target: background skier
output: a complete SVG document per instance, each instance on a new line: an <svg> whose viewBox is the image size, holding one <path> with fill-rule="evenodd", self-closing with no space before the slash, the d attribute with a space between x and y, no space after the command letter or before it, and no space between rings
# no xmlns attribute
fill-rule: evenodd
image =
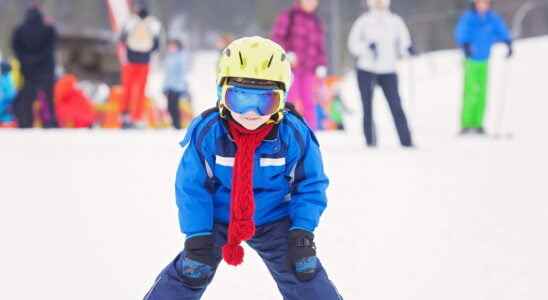
<svg viewBox="0 0 548 300"><path fill-rule="evenodd" d="M513 54L512 41L509 31L502 18L495 12L491 8L491 0L477 0L471 2L471 8L465 12L458 22L455 31L455 37L456 41L463 50L465 58L464 71L465 76L464 81L464 92L461 119L461 134L468 134L472 133L481 134L485 133L483 125L486 107L488 87L488 63L492 46L499 41L507 44L508 48L507 58L510 58Z"/></svg>
<svg viewBox="0 0 548 300"><path fill-rule="evenodd" d="M157 19L149 15L148 8L142 3L137 2L133 7L132 16L125 25L122 31L121 40L126 49L126 57L127 61L122 70L122 82L124 90L124 99L122 107L124 127L144 127L143 116L145 101L145 94L149 71L149 66L152 54L159 48L159 37L161 29L161 24Z"/></svg>
<svg viewBox="0 0 548 300"><path fill-rule="evenodd" d="M293 69L294 79L288 98L289 101L295 103L299 111L303 113L308 125L313 129L317 128L316 106L317 102L315 98L314 91L317 84L317 77L324 77L327 72L326 66L327 62L325 43L325 31L321 18L315 13L319 4L319 0L297 0L293 6L288 10L282 12L278 17L274 25L272 33L272 39L283 47L287 52Z"/></svg>
<svg viewBox="0 0 548 300"><path fill-rule="evenodd" d="M398 133L401 145L405 147L412 147L413 143L407 119L402 107L398 86L398 76L396 72L396 64L399 57L405 55L414 55L415 53L408 29L401 17L392 13L390 9L390 0L367 0L368 11L356 20L351 30L348 41L349 52L357 58L357 77L363 105L363 128L367 145L373 147L377 145L377 140L375 126L373 118L373 109L372 102L374 90L377 83L380 85L388 102Z"/></svg>
<svg viewBox="0 0 548 300"><path fill-rule="evenodd" d="M15 86L12 79L11 66L6 62L2 61L0 54L0 125L9 123L13 122L13 117L11 113L11 105L16 95L16 91Z"/></svg>
<svg viewBox="0 0 548 300"><path fill-rule="evenodd" d="M24 82L23 88L19 93L15 105L15 114L20 128L29 128L33 126L33 105L39 93L43 94L45 107L43 107L47 113L46 119L42 120L45 128L57 127L57 123L55 117L55 111L53 101L53 89L55 78L55 53L57 38L57 34L56 30L53 26L45 21L41 9L38 5L33 5L27 10L24 22L16 28L13 36L12 45L15 55L20 63Z"/></svg>
<svg viewBox="0 0 548 300"><path fill-rule="evenodd" d="M167 54L164 63L165 69L164 92L168 101L168 108L172 121L173 128L181 129L181 118L180 99L184 96L190 103L190 95L187 82L187 74L189 73L190 65L190 53L185 48L180 40L173 39L168 42L167 49Z"/></svg>

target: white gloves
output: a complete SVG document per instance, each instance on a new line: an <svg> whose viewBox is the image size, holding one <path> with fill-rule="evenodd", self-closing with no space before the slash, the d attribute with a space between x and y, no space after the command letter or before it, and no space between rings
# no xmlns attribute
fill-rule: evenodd
<svg viewBox="0 0 548 300"><path fill-rule="evenodd" d="M326 66L318 66L316 69L315 73L318 78L325 78L327 75L327 71L328 71Z"/></svg>

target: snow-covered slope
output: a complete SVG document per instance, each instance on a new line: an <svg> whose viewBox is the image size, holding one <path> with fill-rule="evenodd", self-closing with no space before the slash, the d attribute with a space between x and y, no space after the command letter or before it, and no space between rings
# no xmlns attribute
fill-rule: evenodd
<svg viewBox="0 0 548 300"><path fill-rule="evenodd" d="M502 51L494 54L492 100L499 99L504 91L508 92L507 129L515 134L511 140L457 138L461 75L459 69L461 56L451 51L430 54L412 62L415 96L406 100L419 149L410 151L400 150L382 96L376 103L381 147L376 150L365 150L359 128L360 109L352 73L344 84L345 100L356 112L348 118L349 133L323 133L319 135L331 184L329 191L330 204L317 231L318 252L332 279L346 299L414 299L418 300L507 299L548 300L546 285L548 209L546 178L548 161L546 81L548 38L517 42L516 57L509 67L508 87L501 88L505 67ZM121 300L140 299L152 283L156 275L183 246L183 238L178 231L173 183L180 152L177 143L184 133L172 131L26 131L4 130L0 132L0 274L2 299L112 299ZM245 264L237 269L223 265L203 299L281 299L263 264L248 249ZM192 86L199 107L211 106L213 93L213 54L194 67L198 79ZM402 63L402 93L408 95L408 67ZM488 128L492 130L492 108L489 113Z"/></svg>

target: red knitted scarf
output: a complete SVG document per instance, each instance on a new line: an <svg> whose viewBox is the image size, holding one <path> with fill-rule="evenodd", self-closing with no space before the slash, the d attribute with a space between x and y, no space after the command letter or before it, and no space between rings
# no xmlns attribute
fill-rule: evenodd
<svg viewBox="0 0 548 300"><path fill-rule="evenodd" d="M236 266L243 262L244 251L240 243L250 239L254 236L255 232L254 216L255 208L253 189L253 175L254 155L257 148L270 132L273 126L271 124L265 125L255 130L249 130L244 128L235 122L231 120L228 123L230 133L234 140L237 148L232 176L232 188L231 195L230 216L228 230L228 239L227 243L223 248L223 258L228 264Z"/></svg>

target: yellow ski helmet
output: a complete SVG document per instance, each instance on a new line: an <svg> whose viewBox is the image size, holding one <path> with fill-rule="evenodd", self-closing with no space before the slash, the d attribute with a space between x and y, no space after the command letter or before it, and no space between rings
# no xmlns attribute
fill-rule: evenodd
<svg viewBox="0 0 548 300"><path fill-rule="evenodd" d="M225 105L224 94L228 79L232 78L236 78L271 81L276 83L280 88L281 97L284 99L291 85L292 76L290 64L283 48L273 41L258 36L239 38L229 44L222 52L218 67L217 78L217 82L219 98L219 106L221 113ZM285 100L280 102L280 106L278 111L282 111L285 105Z"/></svg>

